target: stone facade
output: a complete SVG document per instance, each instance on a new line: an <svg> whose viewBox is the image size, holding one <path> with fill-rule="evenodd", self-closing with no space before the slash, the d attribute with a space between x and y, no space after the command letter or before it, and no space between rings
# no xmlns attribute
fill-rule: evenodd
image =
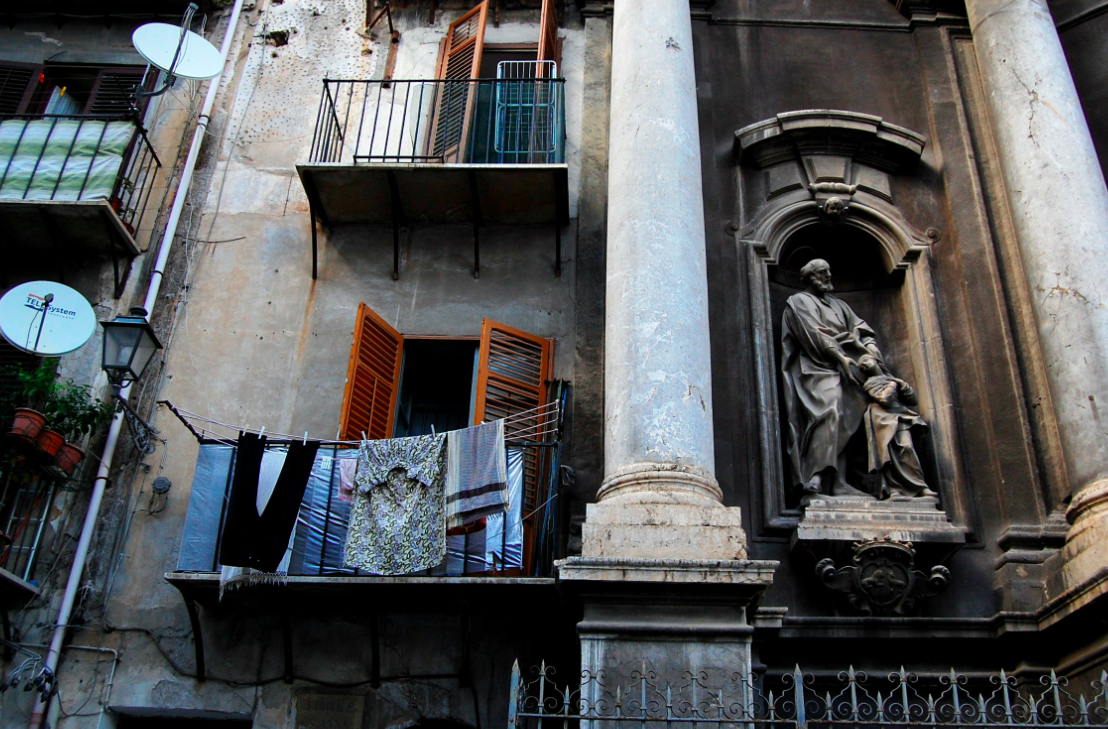
<svg viewBox="0 0 1108 729"><path fill-rule="evenodd" d="M265 0L244 6L152 323L168 346L134 402L165 439L144 459L124 439L79 592L45 723L63 728L211 719L268 727L435 728L504 726L513 661L621 675L648 668L664 678L713 667L766 676L804 670L1005 671L1032 682L1053 670L1083 688L1108 665L1108 638L1101 621L1108 589L1108 453L1099 402L1108 387L1108 329L1100 264L1107 239L1105 44L1095 41L1108 18L1103 0L819 0L635 0L557 2L559 76L564 78L564 209L556 213L560 276L551 221L472 219L328 222L329 205L387 206L353 176L389 163L389 189L414 161L339 160L347 197L312 196L324 80L434 79L442 40L469 2L392 1L387 22L365 28L379 8L350 0ZM552 379L568 382L555 544L540 575L391 578L323 573L219 602L211 574L176 572L198 453L197 441L157 399L226 423L335 438L359 302L411 340L477 343L486 318L553 342ZM912 384L927 432L915 445L931 495L910 499L810 498L790 473L780 342L786 300L804 287L800 269L814 257L829 260L838 296L875 330L888 370ZM94 17L48 0L57 20L16 12L0 31L0 62L43 63L55 52L84 64L137 64L126 40L139 19L125 0ZM18 652L5 666L10 671L50 642L85 502L81 489L59 500L39 558L39 597L9 611ZM135 232L143 251L158 246L205 83L180 83L147 118L164 166L156 206ZM536 43L545 1L490 0L484 43L506 58ZM110 260L100 258L71 274L105 319L141 299L152 262L140 253L120 296L109 290ZM38 694L13 690L0 697L2 726L26 724ZM97 341L61 365L71 376L99 384ZM24 255L0 285L58 275ZM229 18L223 3L205 4L205 32L218 46ZM440 181L422 188L423 204L457 193ZM150 494L155 476L172 483L164 504ZM485 171L461 163L467 192ZM185 6L169 3L157 19L173 23ZM894 580L861 585L868 568Z"/></svg>

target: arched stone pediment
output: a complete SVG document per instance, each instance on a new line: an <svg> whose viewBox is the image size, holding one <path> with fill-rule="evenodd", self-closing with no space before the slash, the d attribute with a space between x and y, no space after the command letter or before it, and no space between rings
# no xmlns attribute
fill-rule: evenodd
<svg viewBox="0 0 1108 729"><path fill-rule="evenodd" d="M741 128L735 132L734 153L743 164L754 164L763 169L797 158L819 156L844 157L885 172L894 173L910 168L918 161L926 144L926 137L911 130L884 121L881 117L842 110L813 109L779 113L775 117Z"/></svg>
<svg viewBox="0 0 1108 729"><path fill-rule="evenodd" d="M886 272L905 269L927 249L928 239L894 210L873 200L867 200L868 195L855 193L850 199L841 215L841 224L863 230L880 243ZM740 239L751 246L767 263L776 264L779 260L783 246L795 232L813 223L826 222L826 216L822 212L826 204L810 196L794 195L770 203L740 234Z"/></svg>
<svg viewBox="0 0 1108 729"><path fill-rule="evenodd" d="M907 268L929 244L928 238L905 219L894 205L890 175L908 171L918 163L927 139L914 131L888 123L880 117L848 111L819 109L787 112L735 131L735 153L741 163L764 170L766 203L743 228L739 236L772 264L777 261L783 243L797 230L814 222L857 227L880 241L886 272Z"/></svg>

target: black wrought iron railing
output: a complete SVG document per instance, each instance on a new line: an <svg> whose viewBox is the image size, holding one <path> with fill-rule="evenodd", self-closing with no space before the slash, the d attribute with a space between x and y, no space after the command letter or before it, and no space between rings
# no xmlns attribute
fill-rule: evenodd
<svg viewBox="0 0 1108 729"><path fill-rule="evenodd" d="M573 673L564 681L545 663L524 677L516 663L512 670L508 729L567 729L571 726L598 729L665 727L671 729L691 725L693 729L775 727L782 729L828 728L848 725L855 728L956 726L1009 728L1066 727L1092 728L1108 726L1108 675L1102 672L1087 694L1070 693L1067 680L1051 671L1019 680L1001 671L997 673L914 673L903 670L867 673L849 668L841 672L807 673L798 667L790 672L753 675L718 669L687 670L677 680L665 681L654 671L644 668L619 679L589 672Z"/></svg>
<svg viewBox="0 0 1108 729"><path fill-rule="evenodd" d="M49 115L10 115L0 117L0 200L63 201L107 200L116 214L132 231L139 223L150 201L155 176L161 164L141 125L131 118L124 116L85 115L77 116Z"/></svg>
<svg viewBox="0 0 1108 729"><path fill-rule="evenodd" d="M310 156L311 163L369 163L376 162L506 164L541 164L565 162L564 79L545 76L541 69L521 72L518 77L450 80L324 80Z"/></svg>

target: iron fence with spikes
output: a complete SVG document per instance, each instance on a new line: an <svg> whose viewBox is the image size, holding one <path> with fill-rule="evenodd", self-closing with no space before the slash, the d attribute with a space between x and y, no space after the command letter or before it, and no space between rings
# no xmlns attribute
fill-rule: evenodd
<svg viewBox="0 0 1108 729"><path fill-rule="evenodd" d="M885 727L1108 727L1108 674L1091 683L1090 697L1069 692L1067 679L1052 671L1033 680L1019 680L1005 673L911 673L904 669L873 675L852 668L836 673L804 673L798 666L790 673L753 675L712 668L683 671L677 680L665 681L645 666L613 684L604 673L583 672L568 683L560 683L553 668L544 663L525 678L516 661L512 671L508 729L608 729L637 724L638 729L651 729L663 723L667 729L680 729L685 724L753 729L757 726L806 729L849 725L858 729Z"/></svg>

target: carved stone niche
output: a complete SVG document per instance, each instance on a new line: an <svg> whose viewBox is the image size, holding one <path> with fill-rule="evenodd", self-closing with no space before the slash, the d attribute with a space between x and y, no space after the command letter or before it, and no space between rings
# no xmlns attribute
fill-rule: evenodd
<svg viewBox="0 0 1108 729"><path fill-rule="evenodd" d="M972 516L956 434L955 412L928 253L930 244L942 236L936 229L923 233L903 217L894 200L894 189L909 189L926 142L923 136L873 116L845 111L811 110L785 113L735 132L735 153L742 166L744 198L739 207L752 213L738 227L739 255L748 278L752 340L759 402L756 411L761 477L751 505L759 535L789 537L795 548L817 560L830 558L840 565L850 561L854 544L884 539L911 543L923 569L930 569L965 541ZM815 500L805 507L785 452L780 348L782 315L787 298L803 288L799 269L815 257L829 261L836 294L873 327L890 372L913 385L920 399L917 409L930 428L916 444L928 486L940 496L882 500L841 497ZM850 475L852 484L867 491L865 462Z"/></svg>

